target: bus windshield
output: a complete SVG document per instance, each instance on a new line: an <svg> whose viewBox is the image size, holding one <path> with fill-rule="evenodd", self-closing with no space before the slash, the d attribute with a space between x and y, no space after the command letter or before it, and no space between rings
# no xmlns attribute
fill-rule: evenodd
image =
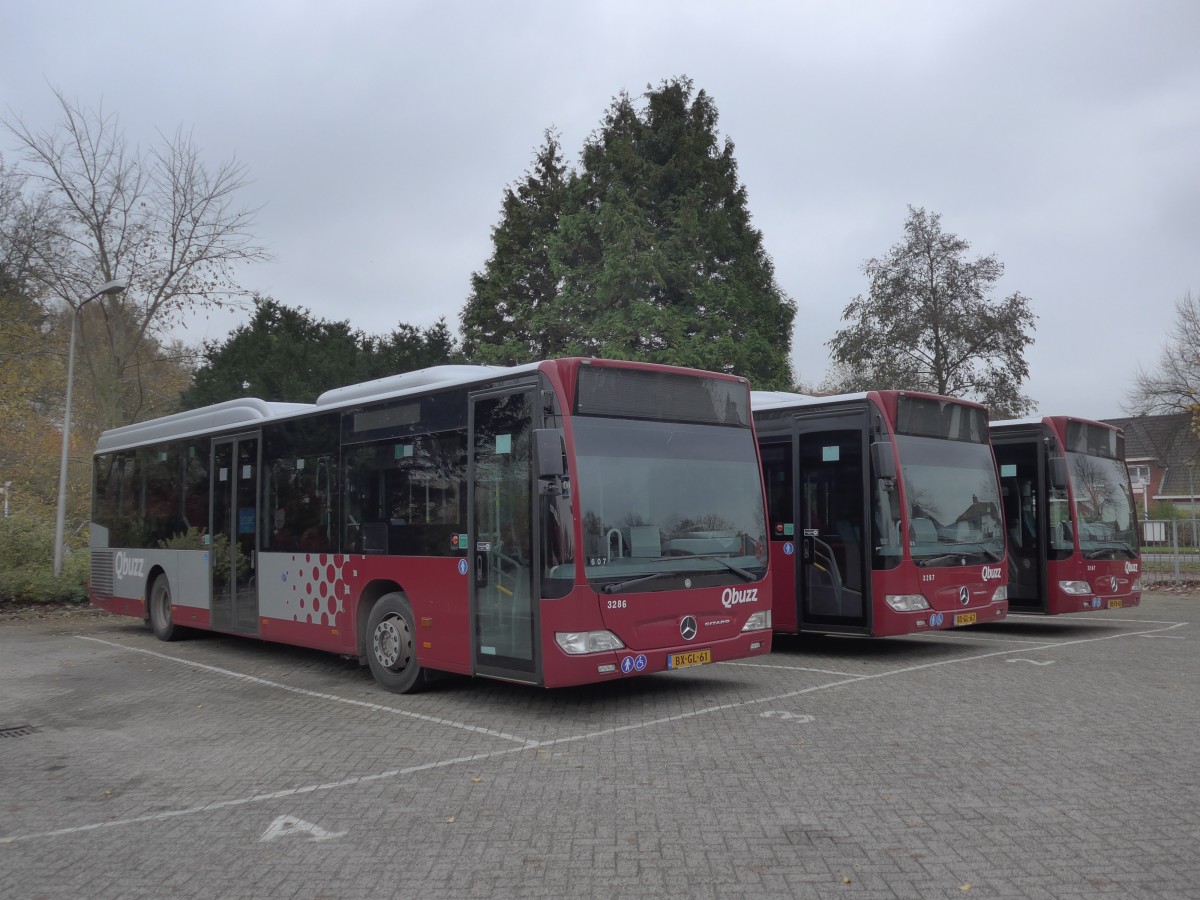
<svg viewBox="0 0 1200 900"><path fill-rule="evenodd" d="M638 590L657 591L754 581L765 574L765 521L760 474L752 431L748 428L587 417L573 419L576 456L574 479L579 493L583 524L585 573L590 583L611 594L636 584Z"/></svg>
<svg viewBox="0 0 1200 900"><path fill-rule="evenodd" d="M1004 549L997 478L992 453L988 444L903 435L897 435L896 440L901 461L909 524L909 548L912 559L918 566L963 566L1004 559Z"/></svg>
<svg viewBox="0 0 1200 900"><path fill-rule="evenodd" d="M1079 551L1088 559L1133 559L1138 555L1133 502L1126 467L1122 461L1069 451L1067 458L1074 500L1075 519L1078 524Z"/></svg>

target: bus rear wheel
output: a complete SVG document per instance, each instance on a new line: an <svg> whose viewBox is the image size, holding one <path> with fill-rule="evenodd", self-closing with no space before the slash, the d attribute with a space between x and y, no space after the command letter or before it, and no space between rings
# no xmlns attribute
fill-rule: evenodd
<svg viewBox="0 0 1200 900"><path fill-rule="evenodd" d="M171 616L172 603L169 582L164 574L156 578L151 587L149 602L149 623L154 634L160 641L172 641L181 638L184 630L173 623Z"/></svg>
<svg viewBox="0 0 1200 900"><path fill-rule="evenodd" d="M401 593L395 592L384 595L376 602L368 618L366 640L366 654L371 671L377 682L387 690L396 693L415 693L427 687L426 674L417 663L415 651L415 621L409 600Z"/></svg>

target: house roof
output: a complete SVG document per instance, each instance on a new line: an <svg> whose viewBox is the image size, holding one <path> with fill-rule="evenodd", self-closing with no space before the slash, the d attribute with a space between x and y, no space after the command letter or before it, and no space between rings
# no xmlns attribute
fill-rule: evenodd
<svg viewBox="0 0 1200 900"><path fill-rule="evenodd" d="M1200 441L1193 427L1191 416L1185 412L1166 415L1105 419L1100 421L1122 428L1124 432L1126 461L1151 459L1166 470L1157 496L1189 497L1194 489L1200 493L1200 470L1193 476L1187 464L1190 460L1200 467Z"/></svg>

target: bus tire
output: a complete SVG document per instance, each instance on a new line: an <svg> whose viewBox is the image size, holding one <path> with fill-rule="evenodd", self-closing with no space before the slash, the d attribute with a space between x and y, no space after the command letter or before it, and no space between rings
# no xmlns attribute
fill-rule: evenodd
<svg viewBox="0 0 1200 900"><path fill-rule="evenodd" d="M159 575L151 585L148 606L148 617L150 626L155 636L162 641L174 641L183 636L183 629L172 622L171 615L172 604L169 583L165 575Z"/></svg>
<svg viewBox="0 0 1200 900"><path fill-rule="evenodd" d="M425 673L416 662L415 619L409 602L403 593L394 592L382 596L374 605L368 617L366 639L366 654L371 671L377 682L387 690L396 693L413 693L423 690L427 685Z"/></svg>

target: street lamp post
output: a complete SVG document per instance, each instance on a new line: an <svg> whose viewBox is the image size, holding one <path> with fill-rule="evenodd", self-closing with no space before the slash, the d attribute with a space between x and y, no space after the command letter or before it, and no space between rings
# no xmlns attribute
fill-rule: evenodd
<svg viewBox="0 0 1200 900"><path fill-rule="evenodd" d="M57 505L54 556L54 577L61 577L63 559L66 494L73 381L73 368L78 314L84 305L100 297L122 293L127 287L127 281L120 279L115 279L106 283L72 309L70 338L69 342L66 392Z"/></svg>
<svg viewBox="0 0 1200 900"><path fill-rule="evenodd" d="M1193 548L1197 546L1196 533L1196 524L1197 520L1195 502L1194 479L1194 473L1197 460L1193 459L1187 462L1187 466L1189 471L1189 490L1191 521L1191 533L1189 544Z"/></svg>

